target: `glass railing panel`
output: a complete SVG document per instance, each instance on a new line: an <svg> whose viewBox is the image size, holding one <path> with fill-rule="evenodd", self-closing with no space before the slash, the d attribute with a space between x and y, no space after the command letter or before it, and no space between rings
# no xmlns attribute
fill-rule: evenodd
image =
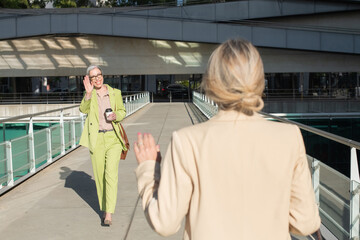
<svg viewBox="0 0 360 240"><path fill-rule="evenodd" d="M46 162L48 156L47 141L47 134L46 129L45 129L35 132L34 133L34 144L35 160L36 168L40 166Z"/></svg>
<svg viewBox="0 0 360 240"><path fill-rule="evenodd" d="M348 230L350 227L350 180L346 176L321 162L320 163L320 205L319 203L320 210L320 214L323 224L339 239L349 239L349 234Z"/></svg>
<svg viewBox="0 0 360 240"><path fill-rule="evenodd" d="M352 228L350 230L350 237L353 239L359 239L360 223L360 197L360 182L355 180L351 180L351 186L352 190L351 195L351 206L350 204L351 224Z"/></svg>
<svg viewBox="0 0 360 240"><path fill-rule="evenodd" d="M59 155L60 155L61 151L61 140L60 129L60 125L56 125L52 127L51 128L51 148L52 156L53 158Z"/></svg>
<svg viewBox="0 0 360 240"><path fill-rule="evenodd" d="M307 154L308 154L340 172L346 176L350 178L350 152L349 147L343 144L339 143L327 138L321 136L304 130L301 130L305 145ZM326 131L328 129L320 129ZM311 125L315 127L317 125Z"/></svg>
<svg viewBox="0 0 360 240"><path fill-rule="evenodd" d="M71 126L70 122L68 121L64 121L64 137L65 143L64 141L65 146L65 150L67 150L71 148L72 143Z"/></svg>
<svg viewBox="0 0 360 240"><path fill-rule="evenodd" d="M30 170L30 155L29 138L28 136L25 136L11 140L12 148L12 154L14 181L27 174Z"/></svg>
<svg viewBox="0 0 360 240"><path fill-rule="evenodd" d="M27 133L29 126L29 124L27 123L2 123L4 124L0 124L0 142L6 141L17 138L23 136Z"/></svg>
<svg viewBox="0 0 360 240"><path fill-rule="evenodd" d="M4 142L2 143L0 143L0 186L6 186L7 184L7 164L6 147L6 143Z"/></svg>
<svg viewBox="0 0 360 240"><path fill-rule="evenodd" d="M78 120L76 120L75 123L75 131L76 141L77 145L79 143L82 132L82 123L80 119Z"/></svg>

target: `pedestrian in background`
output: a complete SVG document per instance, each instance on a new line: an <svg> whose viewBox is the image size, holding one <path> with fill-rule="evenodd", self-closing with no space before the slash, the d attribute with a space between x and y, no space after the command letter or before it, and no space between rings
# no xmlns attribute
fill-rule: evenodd
<svg viewBox="0 0 360 240"><path fill-rule="evenodd" d="M121 137L117 124L125 117L126 113L122 98L121 91L113 88L104 83L104 79L102 71L99 66L92 65L88 67L83 83L86 91L83 99L80 105L80 112L87 114L87 116L79 144L89 148L93 169L97 192L100 210L104 212L102 223L107 226L112 225L112 214L114 213L117 199L118 173L118 167L122 150L126 148L124 141ZM113 111L105 114L106 109L110 109Z"/></svg>
<svg viewBox="0 0 360 240"><path fill-rule="evenodd" d="M174 132L168 149L162 164L158 146L151 134L138 134L138 139L134 146L136 157L139 164L136 170L138 182L138 190L142 198L143 209L150 225L155 231L164 236L172 235L181 228L182 219L186 217L184 239L229 240L269 239L280 240L291 240L290 233L301 235L310 235L320 228L320 218L311 182L311 178L301 132L296 125L285 124L266 120L258 112L263 108L264 72L261 58L255 47L247 41L240 39L225 41L211 55L201 86L207 95L216 102L219 108L218 114L206 122L182 129Z"/></svg>

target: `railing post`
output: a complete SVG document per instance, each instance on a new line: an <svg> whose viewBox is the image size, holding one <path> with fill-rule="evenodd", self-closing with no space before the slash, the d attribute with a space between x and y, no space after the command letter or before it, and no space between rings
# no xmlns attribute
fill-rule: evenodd
<svg viewBox="0 0 360 240"><path fill-rule="evenodd" d="M139 107L139 94L136 94L135 107L135 112Z"/></svg>
<svg viewBox="0 0 360 240"><path fill-rule="evenodd" d="M352 147L354 148L351 148L351 164L350 185L350 191L351 195L350 198L350 239L358 240L360 236L359 221L359 210L360 212L359 203L360 181L359 174L357 156L356 152L356 148Z"/></svg>
<svg viewBox="0 0 360 240"><path fill-rule="evenodd" d="M126 116L130 115L129 114L128 100L128 97L125 97L125 103L124 103L126 111Z"/></svg>
<svg viewBox="0 0 360 240"><path fill-rule="evenodd" d="M7 168L7 186L13 186L14 184L13 170L12 159L12 148L11 143L10 141L6 141L6 150Z"/></svg>
<svg viewBox="0 0 360 240"><path fill-rule="evenodd" d="M134 113L133 112L134 106L134 96L131 96L130 99L130 105L131 107L130 114Z"/></svg>
<svg viewBox="0 0 360 240"><path fill-rule="evenodd" d="M314 158L312 160L312 167L311 165L312 173L312 183L315 194L315 198L317 203L320 204L320 161Z"/></svg>
<svg viewBox="0 0 360 240"><path fill-rule="evenodd" d="M76 137L75 133L76 135L75 126L75 121L73 120L71 120L71 128L72 144L72 148L75 148L76 146Z"/></svg>
<svg viewBox="0 0 360 240"><path fill-rule="evenodd" d="M86 117L85 119L85 114L81 113L80 112L81 120L81 131L83 131L85 122Z"/></svg>
<svg viewBox="0 0 360 240"><path fill-rule="evenodd" d="M51 163L52 161L52 146L51 142L52 144L51 137L51 129L49 128L46 129L47 146L47 163Z"/></svg>
<svg viewBox="0 0 360 240"><path fill-rule="evenodd" d="M36 164L35 161L35 156L34 141L33 124L33 119L34 118L30 117L29 126L28 139L29 137L29 149L30 171L31 173L35 173Z"/></svg>
<svg viewBox="0 0 360 240"><path fill-rule="evenodd" d="M63 108L60 113L60 133L61 149L61 153L62 155L65 154L65 141L64 124L64 119Z"/></svg>

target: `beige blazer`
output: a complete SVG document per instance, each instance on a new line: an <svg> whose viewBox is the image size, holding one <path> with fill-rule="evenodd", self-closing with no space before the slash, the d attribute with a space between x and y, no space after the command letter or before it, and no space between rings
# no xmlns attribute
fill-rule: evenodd
<svg viewBox="0 0 360 240"><path fill-rule="evenodd" d="M261 240L265 239L284 240L291 239L289 232L302 235L308 235L320 228L320 219L311 183L311 177L306 157L302 136L297 126L269 121L256 114L252 117L233 111L220 111L215 117L204 123L182 129L173 133L171 142L161 166L161 179L159 185L160 173L160 165L152 161L146 161L137 167L138 189L142 197L142 202L146 217L155 231L164 236L171 235L179 230L183 218L186 217L184 239L201 240L217 240L221 239L232 240Z"/></svg>

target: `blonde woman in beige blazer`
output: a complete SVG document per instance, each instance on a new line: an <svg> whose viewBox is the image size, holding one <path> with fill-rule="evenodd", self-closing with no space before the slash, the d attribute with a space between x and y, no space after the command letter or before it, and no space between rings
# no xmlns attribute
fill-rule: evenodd
<svg viewBox="0 0 360 240"><path fill-rule="evenodd" d="M184 239L200 240L260 240L264 239L285 240L291 239L290 233L309 236L320 228L320 219L311 183L311 178L307 162L302 136L297 126L269 121L256 112L264 106L261 97L264 87L264 74L262 61L256 48L249 42L239 39L226 41L216 49L210 58L207 71L202 82L202 90L219 105L219 113L207 122L182 129L173 133L171 143L160 167L159 148L150 134L139 134L134 149L139 164L136 170L139 192L142 198L143 209L150 225L159 234L165 236L173 234L179 230L183 218L186 217Z"/></svg>

